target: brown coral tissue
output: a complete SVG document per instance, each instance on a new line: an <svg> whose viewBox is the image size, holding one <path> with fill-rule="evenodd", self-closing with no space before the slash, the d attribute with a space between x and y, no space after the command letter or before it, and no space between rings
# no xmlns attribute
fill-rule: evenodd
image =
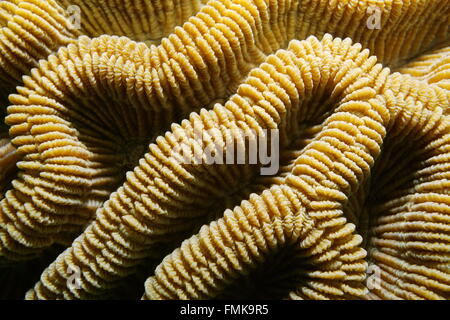
<svg viewBox="0 0 450 320"><path fill-rule="evenodd" d="M0 155L0 299L371 299L450 300L450 1L446 0L87 0L5 0L0 2Z"/></svg>

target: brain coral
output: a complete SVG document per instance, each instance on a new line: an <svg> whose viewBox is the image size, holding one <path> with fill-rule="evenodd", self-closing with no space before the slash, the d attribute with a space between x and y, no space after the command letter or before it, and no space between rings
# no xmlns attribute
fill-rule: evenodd
<svg viewBox="0 0 450 320"><path fill-rule="evenodd" d="M0 144L1 192L5 194L0 203L0 264L9 265L42 256L56 244L70 246L43 272L38 283L25 296L30 299L107 298L118 294L130 276L139 274L145 281L145 299L245 298L336 299L448 299L450 294L450 191L449 52L449 1L339 1L239 0L195 1L133 1L4 1L0 7L1 38L0 85L10 94L6 120L11 141L4 134ZM195 152L197 131L207 132L208 145L224 146L228 138L236 141L248 160L252 153L246 144L274 129L279 133L280 169L272 176L260 175L261 164L180 163L179 147ZM63 9L76 4L83 14L80 30L72 30ZM368 12L376 7L381 13L380 28L368 28ZM74 270L80 270L77 287L68 283ZM371 284L370 270L377 270L377 286Z"/></svg>
<svg viewBox="0 0 450 320"><path fill-rule="evenodd" d="M109 1L77 1L5 0L0 2L0 78L0 116L4 118L7 102L7 96L14 92L14 88L21 83L22 77L29 74L31 69L38 66L39 60L46 58L59 48L75 42L82 33L92 37L103 34L118 34L149 43L156 43L176 26L185 21L188 17L197 12L202 4L201 0L193 0L180 2L171 0L160 1L117 1L113 3ZM4 160L8 165L4 171L8 173L0 175L0 187L3 189L10 179L4 178L12 176L10 172L14 172L14 167L9 166L20 158L20 154L16 152L5 136L8 129L2 122L0 126L0 134L4 140L3 144L8 146L8 159Z"/></svg>

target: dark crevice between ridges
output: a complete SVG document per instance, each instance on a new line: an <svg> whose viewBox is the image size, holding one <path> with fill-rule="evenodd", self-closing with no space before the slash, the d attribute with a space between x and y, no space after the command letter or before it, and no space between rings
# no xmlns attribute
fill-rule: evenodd
<svg viewBox="0 0 450 320"><path fill-rule="evenodd" d="M289 298L289 293L307 284L308 277L306 273L315 270L313 265L309 263L307 258L302 254L302 250L294 245L284 245L265 255L264 261L257 264L251 268L246 270L246 272L236 277L231 283L227 285L215 299L222 300L246 300L250 299L255 300L276 300Z"/></svg>
<svg viewBox="0 0 450 320"><path fill-rule="evenodd" d="M56 244L43 251L41 255L37 258L32 260L15 263L14 265L3 267L0 268L0 300L23 300L27 291L39 280L42 273L47 266L56 259L56 258L64 249L64 247L60 245Z"/></svg>

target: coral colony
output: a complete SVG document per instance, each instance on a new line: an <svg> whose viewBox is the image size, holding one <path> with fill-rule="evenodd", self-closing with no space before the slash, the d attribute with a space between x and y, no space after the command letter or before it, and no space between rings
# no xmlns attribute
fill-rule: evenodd
<svg viewBox="0 0 450 320"><path fill-rule="evenodd" d="M446 299L450 298L450 35L449 30L450 4L448 0L373 1L293 0L220 0L202 1L6 0L0 2L0 110L3 120L0 126L0 296L7 299L103 299L107 298L180 299ZM186 306L185 314L212 314L212 310Z"/></svg>

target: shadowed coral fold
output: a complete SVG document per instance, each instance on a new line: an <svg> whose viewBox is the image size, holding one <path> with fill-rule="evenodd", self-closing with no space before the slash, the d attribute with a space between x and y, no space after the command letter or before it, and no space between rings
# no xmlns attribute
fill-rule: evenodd
<svg viewBox="0 0 450 320"><path fill-rule="evenodd" d="M197 12L208 0L133 0L129 1L117 0L58 0L58 3L64 8L78 7L83 16L80 20L80 25L82 33L91 37L97 37L105 34L121 36L126 36L133 40L145 42L147 44L158 44L163 37L171 33L176 26L180 25Z"/></svg>

